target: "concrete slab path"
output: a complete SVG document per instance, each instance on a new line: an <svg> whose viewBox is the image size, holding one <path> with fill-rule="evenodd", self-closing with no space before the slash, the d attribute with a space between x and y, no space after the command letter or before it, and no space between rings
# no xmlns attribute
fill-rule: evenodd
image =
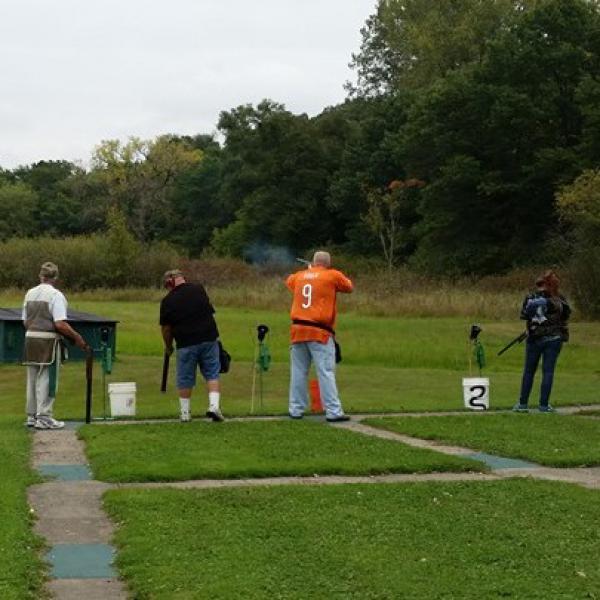
<svg viewBox="0 0 600 600"><path fill-rule="evenodd" d="M353 415L351 421L334 425L357 433L395 441L415 447L482 461L490 468L490 473L456 473L400 474L357 477L334 476L316 477L284 477L252 479L110 484L94 481L85 454L83 444L77 437L76 429L81 423L72 422L62 431L35 431L33 436L32 465L43 475L54 479L30 487L28 491L29 504L36 513L35 531L46 540L50 548L47 558L51 566L51 577L46 588L56 600L119 600L127 598L127 590L112 565L115 553L111 545L115 528L102 509L102 495L109 489L139 488L152 489L162 488L199 489L252 486L299 485L335 485L353 483L399 483L437 481L487 481L513 477L524 477L572 483L600 490L600 468L559 469L477 452L472 449L448 445L370 427L360 422L366 418L377 416L438 416L466 414L456 411L434 413L363 414ZM161 420L106 421L97 424L133 424L178 422L174 419ZM266 417L242 417L230 420L280 420L288 417L270 416ZM570 414L597 406L560 408L561 413ZM474 413L467 414L495 414L491 412ZM316 421L324 418L310 416Z"/></svg>
<svg viewBox="0 0 600 600"><path fill-rule="evenodd" d="M126 599L127 595L125 586L119 579L112 565L115 552L111 545L114 527L102 509L101 496L111 486L91 480L91 472L85 456L83 445L73 427L64 430L44 431L35 431L33 437L32 464L42 475L55 477L53 480L31 486L28 490L28 500L37 517L34 527L36 533L44 538L50 547L46 557L51 567L50 578L47 588L52 597L61 600Z"/></svg>
<svg viewBox="0 0 600 600"><path fill-rule="evenodd" d="M399 474L364 476L325 476L303 477L279 477L248 479L209 480L193 480L174 482L152 482L115 484L112 489L154 489L163 488L188 489L204 489L267 486L282 486L299 485L308 486L354 484L394 483L425 482L487 481L500 479L492 473L478 473L474 472L452 473L442 473L412 474Z"/></svg>
<svg viewBox="0 0 600 600"><path fill-rule="evenodd" d="M394 417L417 417L475 415L480 416L486 416L512 412L511 408L498 410L479 411L467 410L443 411L405 412L359 413L349 415L353 421L361 421L367 418ZM115 418L116 419L100 420L94 421L94 424L105 425L172 423L179 423L179 418L141 419ZM592 404L590 405L577 405L556 407L556 413L563 415L573 415L582 412L585 417L585 411L600 410L600 404ZM288 419L287 415L248 415L236 417L227 417L227 421L274 421ZM309 414L304 416L308 420L325 420L322 415ZM79 426L82 422L70 422L68 426L75 427ZM532 406L529 412L536 413L536 408ZM588 418L595 418L591 414Z"/></svg>
<svg viewBox="0 0 600 600"><path fill-rule="evenodd" d="M560 468L546 467L535 463L491 455L466 448L445 445L435 441L416 438L406 435L370 427L359 422L340 423L337 427L341 427L367 435L390 440L394 440L415 447L432 450L446 454L479 460L487 464L493 474L499 477L530 477L540 479L573 483L594 489L600 489L600 467L590 468Z"/></svg>

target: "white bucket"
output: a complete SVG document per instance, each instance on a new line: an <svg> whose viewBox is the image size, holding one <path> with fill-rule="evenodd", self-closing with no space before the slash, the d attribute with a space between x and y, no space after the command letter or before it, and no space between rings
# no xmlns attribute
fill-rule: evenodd
<svg viewBox="0 0 600 600"><path fill-rule="evenodd" d="M469 378L463 378L463 390L464 406L469 409L474 410L487 410L489 407L489 387L490 385L489 378L477 377L478 378L473 377Z"/></svg>
<svg viewBox="0 0 600 600"><path fill-rule="evenodd" d="M112 383L108 384L108 391L110 402L111 416L135 416L136 412L136 382L123 382L121 383Z"/></svg>

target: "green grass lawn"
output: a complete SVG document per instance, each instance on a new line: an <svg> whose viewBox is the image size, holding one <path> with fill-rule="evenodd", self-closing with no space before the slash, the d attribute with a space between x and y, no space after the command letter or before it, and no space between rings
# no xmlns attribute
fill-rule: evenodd
<svg viewBox="0 0 600 600"><path fill-rule="evenodd" d="M343 311L343 301L337 329L344 352L344 362L349 365L370 366L411 369L438 369L453 370L464 374L467 367L467 339L471 321L477 319L451 318L397 318L366 316ZM286 362L288 358L289 332L289 304L285 302L278 311L243 308L217 308L216 316L223 341L236 361L247 362L253 359L257 323L267 323L271 328L267 339L275 362ZM74 309L85 311L118 320L117 347L119 355L160 356L163 352L158 323L159 302L131 302L72 300L69 305ZM574 322L572 326L571 342L566 345L559 360L558 372L600 373L600 323ZM523 329L523 323L516 319L512 321L481 321L483 332L481 337L487 349L489 373L521 370L523 349L522 345L497 358L496 352ZM22 296L0 294L0 306L21 306Z"/></svg>
<svg viewBox="0 0 600 600"><path fill-rule="evenodd" d="M271 476L354 475L446 471L483 471L485 466L477 462L417 449L392 441L376 439L321 423L292 421L264 422L234 422L217 424L203 422L145 425L84 426L79 433L86 442L86 452L97 479L114 482L151 481L171 481L197 479L267 477Z"/></svg>
<svg viewBox="0 0 600 600"><path fill-rule="evenodd" d="M349 365L378 366L414 369L446 369L464 372L468 366L466 346L470 321L460 318L402 318L364 317L358 314L342 312L338 320L338 338L343 347L345 363ZM289 331L289 305L283 304L280 311L264 311L240 308L217 308L216 316L223 342L237 361L249 361L253 359L257 323L267 323L270 329L267 339L275 363L288 361ZM71 303L74 308L119 320L118 331L118 351L123 354L159 356L163 353L158 323L158 302L86 302ZM559 360L559 370L600 373L600 323L577 322L572 325L572 338ZM523 322L515 321L482 322L483 332L481 337L488 351L489 372L520 371L522 364L523 346L515 348L499 358L494 354L523 329Z"/></svg>
<svg viewBox="0 0 600 600"><path fill-rule="evenodd" d="M463 446L493 454L533 461L544 465L560 467L600 466L600 421L576 416L544 415L536 414L499 414L497 415L484 415L437 417L414 417L367 419L365 424L426 439L436 440Z"/></svg>
<svg viewBox="0 0 600 600"><path fill-rule="evenodd" d="M191 491L161 490L123 490L107 492L104 505L120 526L116 539L119 550L117 562L136 598L173 599L210 598L320 598L488 599L509 597L523 599L597 598L600 591L600 572L598 568L599 531L595 525L600 509L599 493L574 486L522 480L495 482L333 486L314 488L265 488Z"/></svg>
<svg viewBox="0 0 600 600"><path fill-rule="evenodd" d="M598 572L590 565L598 546L597 530L589 527L598 498L586 490L526 482L503 482L496 484L339 487L330 489L233 490L188 493L125 491L108 495L108 506L118 520L126 520L120 535L122 571L134 581L135 598L233 597L246 590L245 597L360 597L461 598L509 595L527 599L551 588L560 598L598 595ZM292 475L483 470L480 464L362 436L319 423L283 422L91 427L82 430L97 477L115 481ZM337 371L340 390L346 412L462 410L461 378L467 374L467 334L472 318L394 318L345 313L343 300L338 328L345 359ZM29 440L22 426L25 390L25 369L16 365L0 365L0 448L4 465L0 502L0 599L39 598L43 571L38 557L39 541L31 534L25 489L32 477L28 467ZM267 338L274 361L265 378L264 405L255 412L278 415L287 413L289 307L286 300L277 311L218 307L217 317L223 341L233 357L232 372L222 378L224 413L229 416L249 414L256 323L265 322L272 328ZM173 363L167 395L159 392L163 348L158 326L158 302L72 301L70 307L120 320L117 337L118 358L106 382L135 381L138 385L138 417L174 417L179 415ZM593 419L544 416L507 415L510 431L521 432L521 440L506 435L506 428L481 433L482 450L512 456L506 448L539 450L540 456L514 455L539 462L561 460L598 461L598 429ZM576 323L559 360L552 404L590 404L600 402L600 323ZM522 322L482 321L488 357L492 408L510 408L518 396L523 348L515 348L498 360L494 353L521 330ZM85 389L84 364L70 362L61 372L56 411L57 418L83 419ZM102 415L102 383L99 364L95 366L94 415ZM192 404L194 415L205 414L205 392L198 389ZM23 296L0 294L0 306L19 306ZM497 417L487 415L472 422L491 427ZM455 435L461 432L450 417L447 422Z"/></svg>
<svg viewBox="0 0 600 600"><path fill-rule="evenodd" d="M365 412L392 412L450 410L464 410L462 395L462 373L444 369L416 369L350 365L343 363L338 368L338 385L345 410L350 413ZM162 395L159 390L163 359L157 356L129 356L122 356L115 362L112 375L107 377L107 382L132 381L137 382L137 417L178 417L179 408L175 384L175 367L172 365L167 393ZM83 362L63 365L55 409L57 418L83 419L85 412L85 375ZM600 401L600 375L573 373L562 370L557 373L551 402L557 406L572 404L592 404ZM231 372L222 377L222 404L224 413L229 416L251 414L252 363L234 361ZM264 403L261 410L256 403L255 413L286 415L289 380L289 364L274 362L264 378ZM19 366L3 365L0 369L0 396L3 400L2 414L22 414L24 410L25 382L25 369ZM491 409L510 408L518 397L521 373L513 372L491 373ZM98 363L94 371L94 414L101 417L103 410L102 378ZM192 400L192 412L202 416L206 409L207 399L201 380ZM536 401L535 390L531 402Z"/></svg>
<svg viewBox="0 0 600 600"><path fill-rule="evenodd" d="M349 412L459 410L463 408L461 378L467 374L466 339L470 321L460 318L389 318L365 317L355 314L341 314L339 321L339 338L343 346L344 360L338 368L338 382L345 409ZM119 320L117 339L118 359L107 381L135 381L138 385L138 414L142 417L167 417L179 414L175 389L175 364L172 365L168 393L162 396L159 392L162 363L162 343L157 322L159 305L155 302L101 302L79 301L70 303L73 308L92 312ZM279 312L226 308L218 311L217 316L223 340L233 357L232 372L223 377L223 406L227 415L249 414L252 379L252 361L257 323L265 322L272 328L267 338L273 357L272 369L265 375L264 405L260 412L270 414L286 414L289 376L288 351L288 308L285 304ZM600 323L574 323L571 343L565 346L559 361L552 400L555 405L588 404L600 402ZM498 359L494 352L519 331L521 322L482 322L489 365L485 373L491 377L491 408L507 408L513 405L518 396L523 349L518 347ZM58 418L82 418L84 411L84 368L82 362L65 365L61 378L56 410ZM24 401L24 368L3 364L0 368L0 393L4 402L4 413L21 414ZM96 416L101 415L103 398L99 363L95 367L94 410ZM201 387L195 397L194 408L198 414L204 413L206 399ZM0 295L0 303L7 306L18 305L21 298Z"/></svg>
<svg viewBox="0 0 600 600"><path fill-rule="evenodd" d="M35 599L40 598L43 573L42 564L36 553L41 547L40 540L35 537L30 529L31 517L26 498L26 486L33 481L33 475L29 468L29 457L30 439L20 419L0 417L0 454L2 458L2 483L0 489L0 593L2 600L20 600L28 598Z"/></svg>

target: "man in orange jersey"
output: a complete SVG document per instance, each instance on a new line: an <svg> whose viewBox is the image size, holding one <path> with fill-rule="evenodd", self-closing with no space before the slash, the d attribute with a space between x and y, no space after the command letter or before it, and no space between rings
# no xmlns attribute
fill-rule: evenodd
<svg viewBox="0 0 600 600"><path fill-rule="evenodd" d="M290 275L285 283L293 294L293 301L291 311L291 377L289 399L289 416L294 419L301 419L308 403L307 378L312 360L314 362L322 398L325 405L327 421L332 422L346 421L350 419L344 414L338 394L335 377L335 356L334 331L336 315L336 292L349 293L353 292L353 283L341 272L331 268L331 259L329 253L320 250L314 254L312 263L308 269Z"/></svg>

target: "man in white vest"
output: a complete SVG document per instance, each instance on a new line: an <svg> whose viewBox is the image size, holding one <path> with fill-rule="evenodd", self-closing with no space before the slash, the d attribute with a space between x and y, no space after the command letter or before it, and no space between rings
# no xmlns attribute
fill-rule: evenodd
<svg viewBox="0 0 600 600"><path fill-rule="evenodd" d="M88 351L89 347L80 334L67 323L67 302L65 296L54 287L58 277L58 267L53 263L47 262L42 265L39 275L40 284L27 292L23 301L22 318L26 332L23 364L27 366L27 395L26 408L27 416L26 425L38 429L60 429L64 427L64 422L53 419L53 409L58 380L58 373L61 359L60 344L61 336L69 337L81 350Z"/></svg>

